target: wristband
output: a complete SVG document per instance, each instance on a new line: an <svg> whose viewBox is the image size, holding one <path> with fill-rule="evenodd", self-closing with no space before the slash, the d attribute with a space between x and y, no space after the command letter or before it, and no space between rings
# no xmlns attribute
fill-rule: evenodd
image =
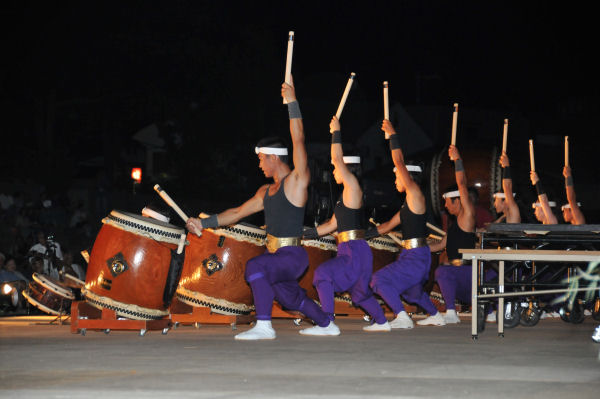
<svg viewBox="0 0 600 399"><path fill-rule="evenodd" d="M566 186L573 186L574 184L573 178L572 176L568 176L565 180Z"/></svg>
<svg viewBox="0 0 600 399"><path fill-rule="evenodd" d="M511 179L511 173L510 166L509 166L502 168L502 179Z"/></svg>
<svg viewBox="0 0 600 399"><path fill-rule="evenodd" d="M217 216L218 215L214 214L207 217L209 218L200 219L203 228L214 228L218 227L218 223Z"/></svg>
<svg viewBox="0 0 600 399"><path fill-rule="evenodd" d="M287 104L288 106L289 119L301 119L302 117L298 102L297 100Z"/></svg>
<svg viewBox="0 0 600 399"><path fill-rule="evenodd" d="M390 149L393 150L401 148L400 141L400 136L398 134L394 134L389 137L390 144Z"/></svg>
<svg viewBox="0 0 600 399"><path fill-rule="evenodd" d="M539 181L535 184L536 192L537 190L537 195L540 196L544 194L546 194L542 186L540 181Z"/></svg>
<svg viewBox="0 0 600 399"><path fill-rule="evenodd" d="M464 167L462 159L458 158L460 159L458 159L454 161L455 167L455 172L464 171Z"/></svg>
<svg viewBox="0 0 600 399"><path fill-rule="evenodd" d="M332 133L332 137L331 142L333 144L340 144L342 143L341 136L341 131L337 130Z"/></svg>

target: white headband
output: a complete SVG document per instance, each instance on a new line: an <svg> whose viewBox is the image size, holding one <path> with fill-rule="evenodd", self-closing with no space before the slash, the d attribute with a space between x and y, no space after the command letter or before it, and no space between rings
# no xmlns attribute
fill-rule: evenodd
<svg viewBox="0 0 600 399"><path fill-rule="evenodd" d="M167 223L169 222L170 218L167 217L153 210L146 207L144 207L141 212L143 216L150 217L161 221Z"/></svg>
<svg viewBox="0 0 600 399"><path fill-rule="evenodd" d="M264 147L263 147L255 147L255 151L257 155L258 154L261 153L271 155L269 154L277 155L281 156L288 155L288 151L287 148Z"/></svg>
<svg viewBox="0 0 600 399"><path fill-rule="evenodd" d="M459 197L460 195L459 191L457 189L456 191L452 191L444 193L442 196L444 199L447 198L452 198Z"/></svg>
<svg viewBox="0 0 600 399"><path fill-rule="evenodd" d="M532 208L534 209L538 207L541 207L541 203L537 202L536 202L532 204ZM556 202L554 201L548 201L548 205L551 207L556 207Z"/></svg>
<svg viewBox="0 0 600 399"><path fill-rule="evenodd" d="M420 166L416 165L405 165L407 170L407 171L412 172L422 172L422 170ZM395 173L397 170L396 166L395 168L394 166L393 172Z"/></svg>
<svg viewBox="0 0 600 399"><path fill-rule="evenodd" d="M495 198L506 198L506 196L504 192L496 192L498 193L494 193L493 196ZM513 197L517 196L516 195L516 193L512 193Z"/></svg>
<svg viewBox="0 0 600 399"><path fill-rule="evenodd" d="M360 157L358 156L343 156L343 160L345 164L360 164ZM331 164L333 165L333 160L331 160Z"/></svg>
<svg viewBox="0 0 600 399"><path fill-rule="evenodd" d="M568 209L572 208L571 207L570 204L566 203L568 204L564 204L561 208L561 210ZM579 202L577 202L577 206L580 207L581 207L581 203Z"/></svg>

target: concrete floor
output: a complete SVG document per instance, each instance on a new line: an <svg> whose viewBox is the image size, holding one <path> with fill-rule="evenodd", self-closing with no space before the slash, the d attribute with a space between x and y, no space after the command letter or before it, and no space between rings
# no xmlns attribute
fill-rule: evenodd
<svg viewBox="0 0 600 399"><path fill-rule="evenodd" d="M464 318L462 324L443 327L419 327L406 331L395 330L390 333L365 333L360 329L366 323L360 319L337 318L343 335L336 337L307 337L297 334L300 328L285 318L273 321L278 335L274 341L239 342L232 339L235 333L249 328L241 324L235 332L228 326L182 326L163 335L158 331L150 331L142 338L137 332L113 331L107 334L89 330L86 335L71 334L69 325L48 325L49 317L0 317L0 398L45 397L92 398L96 396L115 398L147 397L152 398L356 398L461 397L600 398L600 346L589 339L597 323L588 317L581 325L567 324L559 319L543 320L535 327L519 327L507 330L504 338L498 337L491 323L476 342L470 338L470 319Z"/></svg>

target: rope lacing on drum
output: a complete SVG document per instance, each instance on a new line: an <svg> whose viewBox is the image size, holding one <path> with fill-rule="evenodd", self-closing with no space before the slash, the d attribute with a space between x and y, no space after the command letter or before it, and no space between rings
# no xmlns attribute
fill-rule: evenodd
<svg viewBox="0 0 600 399"><path fill-rule="evenodd" d="M177 291L176 295L178 299L188 302L192 302L199 305L204 307L208 307L215 310L218 310L240 315L248 315L252 311L245 311L225 306L212 303L195 298L190 296L184 295L178 292Z"/></svg>
<svg viewBox="0 0 600 399"><path fill-rule="evenodd" d="M372 238L367 241L369 242L387 247L392 249L396 249L397 248L395 244L392 242L384 240L377 238Z"/></svg>
<svg viewBox="0 0 600 399"><path fill-rule="evenodd" d="M115 222L128 227L133 228L153 234L169 238L176 239L176 240L180 239L181 233L175 233L162 230L155 228L153 228L140 224L127 220L117 217L111 214L106 217Z"/></svg>
<svg viewBox="0 0 600 399"><path fill-rule="evenodd" d="M250 237L263 240L266 239L266 234L263 234L246 230L240 229L235 227L227 226L222 226L218 228L220 229L238 234L250 236Z"/></svg>

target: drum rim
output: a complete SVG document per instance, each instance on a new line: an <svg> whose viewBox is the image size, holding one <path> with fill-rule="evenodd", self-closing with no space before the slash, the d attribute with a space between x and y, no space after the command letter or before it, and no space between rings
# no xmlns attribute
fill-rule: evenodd
<svg viewBox="0 0 600 399"><path fill-rule="evenodd" d="M53 309L50 308L42 304L29 295L26 291L27 290L23 290L22 293L23 297L25 297L29 303L41 310L47 313L48 313L59 316L68 313L62 313Z"/></svg>
<svg viewBox="0 0 600 399"><path fill-rule="evenodd" d="M307 239L302 239L302 246L306 246L320 248L324 246L331 246L326 250L333 250L337 251L337 244L336 240L334 236L330 234L327 235L318 237L319 238Z"/></svg>
<svg viewBox="0 0 600 399"><path fill-rule="evenodd" d="M50 277L36 272L32 273L32 278L39 284L60 296L61 296L67 299L72 300L75 298L74 295L70 289L68 290L62 287L56 285L51 281L44 278L45 277ZM44 281L41 280L46 280L46 284ZM59 292L62 290L63 292Z"/></svg>
<svg viewBox="0 0 600 399"><path fill-rule="evenodd" d="M136 320L155 320L163 318L169 314L168 310L164 310L146 308L135 304L129 304L115 300L114 299L97 294L83 287L82 286L81 294L88 304L96 308L101 310L105 308L115 311L117 315Z"/></svg>
<svg viewBox="0 0 600 399"><path fill-rule="evenodd" d="M204 307L209 307L212 312L229 315L248 315L254 310L254 306L241 303L232 302L225 299L213 297L208 295L179 286L177 289L175 294L177 299L193 307L203 307L197 305L207 304Z"/></svg>
<svg viewBox="0 0 600 399"><path fill-rule="evenodd" d="M85 281L81 280L78 278L68 273L64 273L64 275L65 277L70 279L78 283L82 286L86 285L85 284Z"/></svg>
<svg viewBox="0 0 600 399"><path fill-rule="evenodd" d="M266 237L266 230L257 227L244 224L236 224L228 226L220 226L216 228L208 228L207 230L216 235L229 237L239 242L247 242L260 247L264 246L264 244ZM240 234L244 238L238 239L241 237L236 237L236 234Z"/></svg>
<svg viewBox="0 0 600 399"><path fill-rule="evenodd" d="M395 242L391 238L383 236L378 236L380 237L375 237L367 240L367 242L371 248L379 249L383 250L387 250L390 252L398 252L399 248Z"/></svg>
<svg viewBox="0 0 600 399"><path fill-rule="evenodd" d="M155 219L145 218L128 212L113 210L108 216L102 219L102 224L107 224L118 229L138 235L143 237L147 237L157 241L174 244L178 244L182 235L185 235L185 230L176 226L161 222Z"/></svg>

